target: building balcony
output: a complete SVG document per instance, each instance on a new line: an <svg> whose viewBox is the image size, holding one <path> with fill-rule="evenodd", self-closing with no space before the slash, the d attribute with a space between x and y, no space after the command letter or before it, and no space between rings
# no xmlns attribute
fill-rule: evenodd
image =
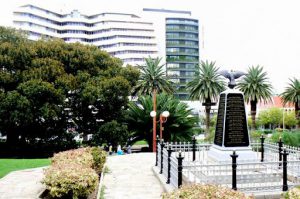
<svg viewBox="0 0 300 199"><path fill-rule="evenodd" d="M199 45L193 44L178 44L172 43L168 43L167 42L166 47L183 47L197 49L199 48Z"/></svg>
<svg viewBox="0 0 300 199"><path fill-rule="evenodd" d="M166 36L166 40L185 40L194 41L198 41L199 39L198 38L194 38L182 36Z"/></svg>
<svg viewBox="0 0 300 199"><path fill-rule="evenodd" d="M167 65L167 70L174 71L194 71L197 69L195 68L188 68L181 66L183 67L168 67Z"/></svg>
<svg viewBox="0 0 300 199"><path fill-rule="evenodd" d="M166 32L182 32L186 33L184 32L189 33L197 33L198 34L199 33L197 29L196 30L184 28L166 28Z"/></svg>
<svg viewBox="0 0 300 199"><path fill-rule="evenodd" d="M177 24L184 25L191 25L199 27L198 26L198 22L192 21L187 21L189 20L184 21L180 20L167 20L166 23L168 25L174 24L179 25Z"/></svg>
<svg viewBox="0 0 300 199"><path fill-rule="evenodd" d="M192 59L178 58L167 58L166 61L170 63L170 62L179 63L197 63L200 61L197 59Z"/></svg>
<svg viewBox="0 0 300 199"><path fill-rule="evenodd" d="M199 55L198 51L197 53L185 52L166 52L166 55L180 55L195 56L199 56Z"/></svg>

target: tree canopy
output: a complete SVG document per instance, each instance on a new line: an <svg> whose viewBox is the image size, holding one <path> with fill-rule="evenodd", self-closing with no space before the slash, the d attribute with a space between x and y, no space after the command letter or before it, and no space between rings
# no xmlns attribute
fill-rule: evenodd
<svg viewBox="0 0 300 199"><path fill-rule="evenodd" d="M23 35L12 29L1 28L0 45L0 96L1 100L0 107L0 130L2 134L7 135L7 141L13 143L20 139L24 141L33 138L43 138L52 139L65 132L69 128L70 120L78 132L84 134L96 132L101 125L112 120L118 120L122 115L122 110L126 109L131 89L135 84L139 75L138 70L128 66L123 68L121 60L110 56L107 52L99 50L96 46L85 45L77 43L73 44L68 44L60 40L49 40L29 41Z"/></svg>
<svg viewBox="0 0 300 199"><path fill-rule="evenodd" d="M145 65L138 66L141 71L141 75L140 76L137 84L135 88L134 89L134 93L144 94L145 95L149 94L148 95L152 94L153 90L156 89L160 92L165 92L171 94L174 92L174 88L172 87L171 82L166 79L165 74L164 65L159 62L161 62L161 58L157 58L153 59L150 57L145 59L146 63Z"/></svg>
<svg viewBox="0 0 300 199"><path fill-rule="evenodd" d="M286 104L289 102L294 104L295 108L295 114L298 121L298 129L300 125L300 80L295 78L292 79L290 79L290 82L288 86L285 90L281 95L283 99L284 104Z"/></svg>
<svg viewBox="0 0 300 199"><path fill-rule="evenodd" d="M238 87L243 93L244 91L245 100L246 102L250 102L251 109L252 123L252 128L255 129L256 127L255 118L256 120L257 103L260 101L266 101L271 100L272 94L272 86L269 82L268 80L267 73L263 71L263 67L258 65L256 66L249 67L248 71L244 78L238 82Z"/></svg>

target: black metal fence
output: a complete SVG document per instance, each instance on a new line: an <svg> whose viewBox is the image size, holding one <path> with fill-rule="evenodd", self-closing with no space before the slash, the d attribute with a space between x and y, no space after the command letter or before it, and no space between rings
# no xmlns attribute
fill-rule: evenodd
<svg viewBox="0 0 300 199"><path fill-rule="evenodd" d="M164 143L162 140L158 145L156 164L159 168L160 172L166 179L166 183L178 188L184 183L196 183L205 184L209 183L218 184L229 187L235 190L239 190L247 192L264 191L273 191L278 190L287 191L289 188L300 185L300 149L295 147L286 146L280 141L276 143L265 142L264 138L260 138L260 142L255 142L251 143L252 149L257 155L257 161L252 160L240 162L238 160L239 156L238 151L231 154L231 162L209 162L207 153L212 144L196 144L194 138L191 143L187 142L171 143Z"/></svg>

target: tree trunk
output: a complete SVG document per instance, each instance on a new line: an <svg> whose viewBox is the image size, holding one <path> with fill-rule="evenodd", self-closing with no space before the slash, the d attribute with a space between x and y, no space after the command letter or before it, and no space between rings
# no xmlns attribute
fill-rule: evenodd
<svg viewBox="0 0 300 199"><path fill-rule="evenodd" d="M300 127L300 106L298 101L296 101L295 104L295 115L297 120L296 129L299 129Z"/></svg>
<svg viewBox="0 0 300 199"><path fill-rule="evenodd" d="M256 116L257 104L257 100L252 100L254 101L250 101L251 112L252 124L252 130L256 130Z"/></svg>
<svg viewBox="0 0 300 199"><path fill-rule="evenodd" d="M211 106L205 106L206 116L206 124L205 137L207 137L209 135L210 131L210 116Z"/></svg>
<svg viewBox="0 0 300 199"><path fill-rule="evenodd" d="M156 117L157 116L153 117L153 128L152 143L152 152L156 152L156 144L157 146L156 139L156 130L157 126L156 121ZM156 88L153 89L153 94L152 92L153 96L152 96L153 98L153 111L157 112L156 103ZM151 146L148 147L151 148Z"/></svg>

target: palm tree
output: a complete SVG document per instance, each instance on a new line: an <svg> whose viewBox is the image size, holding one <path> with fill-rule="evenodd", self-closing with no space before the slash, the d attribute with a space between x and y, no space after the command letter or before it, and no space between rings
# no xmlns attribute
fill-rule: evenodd
<svg viewBox="0 0 300 199"><path fill-rule="evenodd" d="M193 135L193 129L196 125L198 121L198 118L191 115L192 113L187 104L184 103L170 95L164 93L157 96L157 115L159 115L164 111L169 111L170 115L167 119L166 123L164 123L163 139L166 141L186 141L191 140L191 136ZM130 101L128 105L128 109L126 117L126 121L128 125L128 129L132 132L131 137L131 142L145 139L151 147L152 143L152 134L151 130L152 124L152 118L148 116L153 109L153 106L151 96L147 95L148 96L140 96L137 102Z"/></svg>
<svg viewBox="0 0 300 199"><path fill-rule="evenodd" d="M154 59L150 57L145 59L146 63L145 65L139 65L138 68L140 69L141 73L140 77L137 84L134 89L134 94L138 93L147 95L146 94L150 95L153 94L153 90L158 92L162 91L170 94L174 92L174 90L172 86L170 81L167 80L165 75L164 68L164 64L160 64L161 60L162 59L158 57Z"/></svg>
<svg viewBox="0 0 300 199"><path fill-rule="evenodd" d="M171 82L170 82L165 78L164 73L163 65L160 64L161 58L156 57L158 58L153 59L150 57L145 59L146 63L146 65L138 66L141 71L141 75L137 84L134 89L133 95L137 93L142 94L152 94L153 102L153 111L156 111L156 94L158 91L162 91L168 93L173 93L174 91L172 85L171 87ZM153 121L153 144L152 149L154 153L156 149L156 127L156 119L154 116Z"/></svg>
<svg viewBox="0 0 300 199"><path fill-rule="evenodd" d="M290 102L294 103L295 107L295 115L298 121L297 128L299 128L300 118L300 83L299 79L293 78L294 79L290 79L290 82L288 88L287 86L285 90L281 95L281 96L283 99L283 101L284 105Z"/></svg>
<svg viewBox="0 0 300 199"><path fill-rule="evenodd" d="M256 118L257 104L260 100L265 102L269 100L271 100L272 94L272 85L268 82L267 73L263 71L263 67L258 65L256 67L252 66L253 67L249 67L248 72L242 80L238 82L238 87L243 93L244 91L245 100L248 104L250 102L251 111L252 125L252 129L256 129Z"/></svg>
<svg viewBox="0 0 300 199"><path fill-rule="evenodd" d="M190 93L190 99L195 100L199 100L203 102L204 102L205 109L206 113L206 137L209 133L210 115L211 106L213 101L216 100L219 95L219 93L223 91L225 88L225 84L223 80L218 73L218 69L215 65L215 62L201 61L200 68L198 65L198 70L196 73L195 77L192 81L188 83L187 88L189 89Z"/></svg>

